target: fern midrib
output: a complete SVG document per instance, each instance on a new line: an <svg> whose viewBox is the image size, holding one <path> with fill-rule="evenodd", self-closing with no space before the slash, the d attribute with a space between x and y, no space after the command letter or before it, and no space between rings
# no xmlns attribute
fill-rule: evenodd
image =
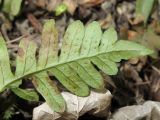
<svg viewBox="0 0 160 120"><path fill-rule="evenodd" d="M27 73L19 77L15 78L9 81L12 81L3 86L5 87L9 86L13 83L27 76L41 72L45 71L46 70L50 69L57 66L65 64L68 64L75 61L86 59L90 59L99 55L108 54L106 53L113 52L112 50L109 51L107 51L99 53L99 52L96 54L91 56L87 56L81 57L81 56L74 59L74 57L72 60L70 59L66 61L58 62L46 67L39 70L33 71L35 72ZM128 50L131 51L139 51L137 50ZM120 51L124 51L126 50L122 50ZM115 50L114 52L116 52Z"/></svg>

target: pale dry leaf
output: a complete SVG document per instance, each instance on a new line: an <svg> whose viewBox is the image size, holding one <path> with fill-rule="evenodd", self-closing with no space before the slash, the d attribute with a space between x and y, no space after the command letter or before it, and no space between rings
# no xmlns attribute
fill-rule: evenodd
<svg viewBox="0 0 160 120"><path fill-rule="evenodd" d="M40 7L44 8L47 2L46 0L34 0L33 3Z"/></svg>
<svg viewBox="0 0 160 120"><path fill-rule="evenodd" d="M109 120L141 120L145 118L145 120L159 120L160 116L160 102L146 101L148 102L146 102L142 105L136 105L124 107L119 109L113 114L111 119Z"/></svg>
<svg viewBox="0 0 160 120"><path fill-rule="evenodd" d="M79 4L80 5L84 7L90 7L95 6L104 2L104 0L34 0L34 1L33 3L38 6L44 9L47 9L49 11L54 11L56 7L62 3L64 3L67 7L68 12L72 15L73 15L75 11Z"/></svg>
<svg viewBox="0 0 160 120"><path fill-rule="evenodd" d="M63 1L61 0L34 0L33 3L38 6L44 9L47 9L49 11L53 11L56 7L57 6Z"/></svg>
<svg viewBox="0 0 160 120"><path fill-rule="evenodd" d="M66 111L63 115L53 111L49 106L45 103L35 108L34 107L33 116L33 120L76 120L81 116L84 114L89 112L89 113L94 115L103 117L108 115L109 111L110 110L108 110L111 103L112 94L108 90L103 93L102 93L91 91L90 95L87 97L79 97L68 92L62 92L62 96L63 96L66 102L67 107Z"/></svg>
<svg viewBox="0 0 160 120"><path fill-rule="evenodd" d="M36 5L44 9L46 9L51 12L52 11L54 11L58 5L61 5L59 4L64 3L67 7L68 12L73 15L78 5L77 0L35 0L34 3Z"/></svg>
<svg viewBox="0 0 160 120"><path fill-rule="evenodd" d="M63 1L59 0L49 0L48 4L47 5L47 10L49 11L53 11L56 7L57 6Z"/></svg>
<svg viewBox="0 0 160 120"><path fill-rule="evenodd" d="M70 14L73 15L78 5L77 2L77 0L63 0L63 3L68 6L66 7L69 9L67 9Z"/></svg>

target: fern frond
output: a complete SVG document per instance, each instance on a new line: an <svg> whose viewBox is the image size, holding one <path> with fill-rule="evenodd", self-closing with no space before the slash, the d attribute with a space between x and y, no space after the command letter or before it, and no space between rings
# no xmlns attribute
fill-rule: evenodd
<svg viewBox="0 0 160 120"><path fill-rule="evenodd" d="M53 75L59 80L61 84L65 87L71 92L79 96L87 96L89 93L89 87L97 89L103 89L104 83L101 75L97 69L93 66L96 66L100 69L107 74L111 75L115 75L118 70L116 63L123 59L127 59L138 56L146 55L152 53L152 50L146 48L136 43L131 42L123 40L117 40L117 35L116 31L112 28L108 29L103 34L99 24L95 21L85 26L80 21L76 21L71 24L67 29L64 35L61 49L58 45L58 33L53 20L50 20L45 23L42 33L42 37L41 46L38 52L38 59L36 59L37 44L33 41L26 38L22 39L19 45L19 48L16 60L16 70L14 74L11 71L9 62L9 58L7 48L5 42L1 36L0 39L0 91L2 91L6 88L10 87L11 88L19 86L14 86L16 81L20 81L23 77L29 77L33 78L33 82L38 91L40 92L52 109L59 112L63 112L65 109L65 104L64 100L53 81L50 81L49 74ZM60 55L57 54L60 52Z"/></svg>

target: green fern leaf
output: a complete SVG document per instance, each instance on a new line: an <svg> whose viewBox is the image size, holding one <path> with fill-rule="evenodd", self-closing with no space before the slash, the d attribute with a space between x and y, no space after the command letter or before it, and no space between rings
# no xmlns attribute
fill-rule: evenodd
<svg viewBox="0 0 160 120"><path fill-rule="evenodd" d="M7 13L11 16L15 16L18 15L19 11L20 12L21 5L23 1L21 0L5 0L3 1L2 10Z"/></svg>
<svg viewBox="0 0 160 120"><path fill-rule="evenodd" d="M116 31L112 28L110 28L103 33L100 26L97 22L93 22L85 26L79 21L73 22L67 29L64 35L63 41L61 47L59 47L58 38L58 33L53 20L50 20L45 23L42 33L42 39L40 48L37 51L37 45L34 41L29 38L25 38L21 40L16 60L16 70L14 74L11 72L8 53L6 45L2 37L0 37L0 91L2 91L9 87L14 90L20 84L15 84L15 82L20 81L25 77L29 77L33 79L33 82L36 88L39 92L45 99L52 109L58 112L63 112L65 109L65 104L64 100L59 91L54 81L50 80L49 75L53 75L59 80L61 84L65 87L71 92L79 96L85 96L89 95L89 87L97 89L103 89L104 83L101 75L95 67L96 66L100 69L107 74L111 75L115 75L118 70L116 63L123 59L127 59L138 56L147 55L153 51L135 43L123 40L117 40L117 35ZM38 59L36 59L36 52L38 52ZM60 51L60 55L58 54Z"/></svg>
<svg viewBox="0 0 160 120"><path fill-rule="evenodd" d="M21 98L22 98L29 101L38 101L39 100L39 96L38 95L34 90L29 90L23 89L16 87L18 88L12 88L12 90L15 94Z"/></svg>

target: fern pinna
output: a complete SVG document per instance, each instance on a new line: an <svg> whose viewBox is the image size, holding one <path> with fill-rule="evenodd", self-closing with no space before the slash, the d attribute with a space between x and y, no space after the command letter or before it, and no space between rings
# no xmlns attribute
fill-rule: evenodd
<svg viewBox="0 0 160 120"><path fill-rule="evenodd" d="M117 35L116 31L112 28L110 28L103 33L99 24L95 21L85 26L80 21L76 21L70 24L67 29L64 35L61 48L59 47L58 38L58 33L55 24L54 20L48 20L45 24L43 28L42 34L41 45L39 49L37 49L37 44L33 40L29 40L29 38L23 38L20 42L16 60L16 69L13 73L11 70L8 52L7 49L6 44L1 35L0 40L0 92L4 91L6 88L10 88L13 92L21 97L26 98L31 94L29 92L26 96L26 90L19 88L22 79L27 77L31 78L35 87L39 93L43 96L50 107L54 110L58 112L63 112L65 109L65 102L58 89L55 83L50 79L49 75L54 75L60 82L63 86L71 92L79 96L87 96L89 93L89 88L104 89L103 79L99 71L94 67L96 66L105 73L109 75L115 75L118 71L117 67L116 62L120 62L121 59L127 59L138 56L147 55L153 52L149 49L145 48L145 47L133 42L122 40L117 40ZM38 57L36 56L36 52L38 53Z"/></svg>

